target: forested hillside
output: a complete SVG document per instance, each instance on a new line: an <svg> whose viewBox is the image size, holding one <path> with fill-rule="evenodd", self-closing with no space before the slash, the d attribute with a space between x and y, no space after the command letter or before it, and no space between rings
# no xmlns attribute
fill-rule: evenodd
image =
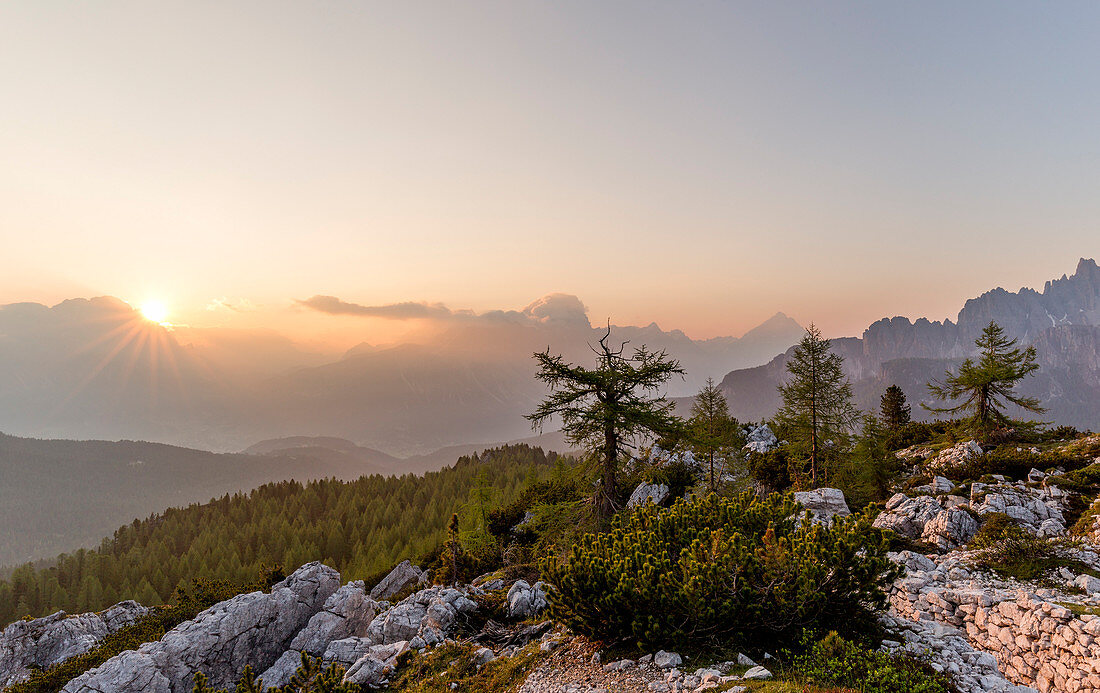
<svg viewBox="0 0 1100 693"><path fill-rule="evenodd" d="M122 523L168 508L201 502L228 492L248 491L263 484L290 479L305 481L332 477L349 480L370 474L392 474L405 472L403 462L379 455L338 456L307 450L260 455L222 454L142 441L48 440L15 437L0 433L0 566L49 557L77 547L93 546Z"/></svg>
<svg viewBox="0 0 1100 693"><path fill-rule="evenodd" d="M404 558L417 557L437 547L452 513L461 510L482 512L488 504L507 501L516 496L525 484L550 474L559 456L525 445L511 445L460 458L452 467L418 476L386 477L375 475L348 482L331 479L302 484L294 481L267 484L247 494L227 495L213 501L170 510L120 528L97 549L63 554L47 568L26 564L16 569L9 580L0 582L0 624L27 615L39 616L61 609L74 613L102 609L120 600L133 598L148 606L168 600L175 588L199 577L224 578L241 584L254 578L262 566L297 566L316 559L337 568L348 579L364 578L388 568Z"/></svg>

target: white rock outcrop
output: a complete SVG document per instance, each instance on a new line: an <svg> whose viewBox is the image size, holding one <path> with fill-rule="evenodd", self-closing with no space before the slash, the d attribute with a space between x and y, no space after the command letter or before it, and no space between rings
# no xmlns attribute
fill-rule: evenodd
<svg viewBox="0 0 1100 693"><path fill-rule="evenodd" d="M413 566L409 560L404 560L392 570L376 585L370 590L370 598L377 600L386 600L410 587L427 583L427 574L417 566Z"/></svg>
<svg viewBox="0 0 1100 693"><path fill-rule="evenodd" d="M653 484L641 483L634 490L627 502L627 508L634 508L650 501L657 505L661 504L669 496L670 490L668 486L664 484Z"/></svg>
<svg viewBox="0 0 1100 693"><path fill-rule="evenodd" d="M977 533L979 525L969 512L953 507L940 512L924 525L920 539L927 543L936 545L941 550L945 551L960 547L968 542Z"/></svg>
<svg viewBox="0 0 1100 693"><path fill-rule="evenodd" d="M100 613L69 615L62 611L37 619L13 622L0 633L0 689L26 679L33 670L47 668L93 649L109 634L132 623L148 613L148 609L133 601L123 601Z"/></svg>
<svg viewBox="0 0 1100 693"><path fill-rule="evenodd" d="M530 618L548 607L548 602L544 583L538 581L532 586L523 580L517 580L507 592L508 612L510 618L521 619Z"/></svg>
<svg viewBox="0 0 1100 693"><path fill-rule="evenodd" d="M778 447L779 443L778 439L767 424L762 424L753 428L747 433L747 444L743 447L743 451L761 454L768 452Z"/></svg>
<svg viewBox="0 0 1100 693"><path fill-rule="evenodd" d="M62 689L64 693L183 693L191 690L193 673L200 670L207 675L213 687L226 687L235 683L247 664L259 671L267 669L288 649L292 640L308 623L340 585L340 577L336 571L319 563L309 563L273 587L270 593L256 592L240 595L215 605L168 632L162 639L122 653L71 681Z"/></svg>
<svg viewBox="0 0 1100 693"><path fill-rule="evenodd" d="M927 523L944 511L943 506L934 498L930 496L909 497L901 493L896 493L887 501L884 512L880 513L873 523L876 528L893 530L898 534L915 540L921 536Z"/></svg>
<svg viewBox="0 0 1100 693"><path fill-rule="evenodd" d="M328 650L334 642L365 635L367 629L379 610L379 604L367 595L362 581L353 581L339 588L325 602L320 612L316 613L290 643L290 649L283 653L260 677L268 687L285 686L300 665L302 652L314 657L324 656L328 660ZM355 658L345 664L350 665Z"/></svg>
<svg viewBox="0 0 1100 693"><path fill-rule="evenodd" d="M846 502L843 492L835 488L820 488L809 491L793 493L794 500L810 511L813 523L831 525L835 517L845 517L851 514Z"/></svg>

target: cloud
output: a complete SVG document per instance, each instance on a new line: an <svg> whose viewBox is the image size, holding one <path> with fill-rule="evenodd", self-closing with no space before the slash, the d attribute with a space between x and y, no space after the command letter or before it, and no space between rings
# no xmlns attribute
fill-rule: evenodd
<svg viewBox="0 0 1100 693"><path fill-rule="evenodd" d="M523 313L540 322L577 322L582 321L588 324L588 310L578 297L574 295L561 293L551 293L533 302L523 309Z"/></svg>
<svg viewBox="0 0 1100 693"><path fill-rule="evenodd" d="M492 310L479 314L469 310L452 310L442 303L408 302L370 306L347 302L334 296L317 295L308 299L295 301L298 305L331 315L349 315L397 320L421 319L455 321L470 321L526 323L579 322L589 325L587 309L577 296L554 292L531 303L521 311L511 310Z"/></svg>
<svg viewBox="0 0 1100 693"><path fill-rule="evenodd" d="M346 302L334 296L316 295L308 299L296 301L300 305L321 312L333 315L351 315L399 320L416 319L448 319L456 316L451 310L442 304L436 303L407 302L372 306L367 306Z"/></svg>
<svg viewBox="0 0 1100 693"><path fill-rule="evenodd" d="M249 312L254 310L258 307L246 298L235 300L224 297L212 299L206 306L206 310L210 311L225 310L236 312Z"/></svg>

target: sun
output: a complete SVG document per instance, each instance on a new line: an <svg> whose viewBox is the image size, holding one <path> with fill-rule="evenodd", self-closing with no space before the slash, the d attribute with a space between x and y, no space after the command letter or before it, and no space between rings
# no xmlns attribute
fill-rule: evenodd
<svg viewBox="0 0 1100 693"><path fill-rule="evenodd" d="M145 320L161 324L165 324L168 316L167 308L163 302L156 300L149 300L141 304L140 311Z"/></svg>

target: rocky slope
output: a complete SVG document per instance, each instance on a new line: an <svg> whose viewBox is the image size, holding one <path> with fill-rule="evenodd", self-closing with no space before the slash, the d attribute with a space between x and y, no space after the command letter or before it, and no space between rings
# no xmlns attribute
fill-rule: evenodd
<svg viewBox="0 0 1100 693"><path fill-rule="evenodd" d="M974 352L973 341L992 319L1003 327L1008 335L1024 344L1034 344L1039 352L1040 372L1020 385L1023 393L1039 397L1049 409L1047 416L1064 424L1095 428L1100 427L1100 268L1093 259L1081 259L1073 275L1047 282L1042 293L1025 287L1014 293L998 288L966 302L955 321L934 322L921 318L913 322L904 317L885 318L869 326L859 338L833 339L833 350L843 356L859 407L875 409L884 388L897 383L915 403L927 398L926 383ZM730 402L732 413L742 420L759 420L773 415L779 403L775 387L784 381L789 350L762 367L731 371L720 384ZM914 416L923 413L914 405Z"/></svg>

